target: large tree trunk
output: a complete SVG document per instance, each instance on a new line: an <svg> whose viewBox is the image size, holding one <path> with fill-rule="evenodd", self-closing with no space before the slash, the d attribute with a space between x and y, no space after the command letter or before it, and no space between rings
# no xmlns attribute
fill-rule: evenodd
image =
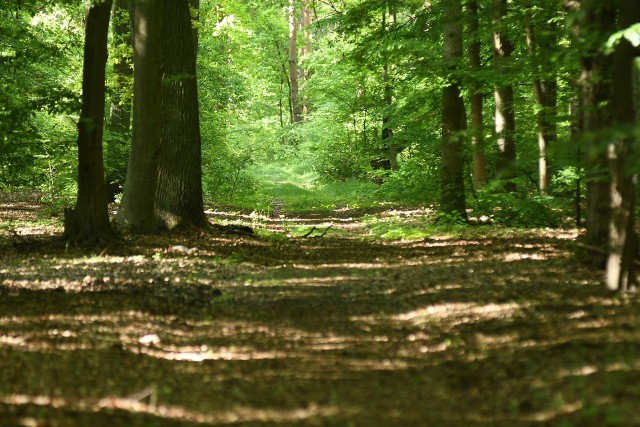
<svg viewBox="0 0 640 427"><path fill-rule="evenodd" d="M516 164L515 117L513 87L510 83L495 88L495 127L497 148L496 167L497 178L505 181L505 189L511 192L516 190L516 184L512 181L516 176ZM496 72L501 75L503 80L508 81L508 69L504 62L511 56L514 49L511 43L504 34L500 27L504 25L502 21L507 12L507 5L506 0L494 0L493 5L494 9L493 24L495 28L492 37L493 59Z"/></svg>
<svg viewBox="0 0 640 427"><path fill-rule="evenodd" d="M289 30L289 71L290 91L291 113L291 122L294 124L302 121L302 110L299 98L299 90L297 50L297 29L295 0L289 0L288 16Z"/></svg>
<svg viewBox="0 0 640 427"><path fill-rule="evenodd" d="M637 283L634 265L637 252L637 239L635 227L635 196L636 190L635 177L637 173L633 166L637 138L635 134L636 107L634 101L634 61L636 53L630 42L624 38L616 47L613 56L613 95L612 99L613 125L626 135L615 140L609 145L609 167L611 175L611 187L609 234L609 252L607 262L607 287L612 290L623 292L633 289ZM618 17L620 29L625 29L640 21L640 3L636 0L622 0Z"/></svg>
<svg viewBox="0 0 640 427"><path fill-rule="evenodd" d="M133 8L128 6L133 3L128 0L115 0L113 7L112 28L114 43L122 54L116 58L113 67L113 71L116 77L116 87L111 96L109 122L108 122L110 138L107 145L105 156L107 186L109 197L112 201L116 194L121 192L126 176L127 162L129 147L131 124L131 101L130 94L133 72L130 48L132 41L131 35L133 24ZM122 49L122 45L126 45L127 49Z"/></svg>
<svg viewBox="0 0 640 427"><path fill-rule="evenodd" d="M615 30L616 8L611 2L603 3L598 0L582 0L581 5L579 27L582 52L580 84L582 89L583 117L583 135L586 159L585 166L587 185L587 233L586 240L589 245L606 249L608 245L610 201L610 179L608 171L607 145L606 134L612 120L611 111L607 104L612 99L611 74L611 57L602 51L602 47L609 36ZM594 263L604 266L605 258L596 252L592 255Z"/></svg>
<svg viewBox="0 0 640 427"><path fill-rule="evenodd" d="M540 194L545 195L549 193L551 178L549 162L549 147L553 146L557 139L557 129L556 122L558 85L551 64L543 56L547 57L556 49L557 39L556 33L557 25L552 22L544 22L546 30L539 30L528 16L525 27L527 43L531 59L533 71L533 83L534 93L538 109L536 116L539 152L538 182Z"/></svg>
<svg viewBox="0 0 640 427"><path fill-rule="evenodd" d="M186 0L166 2L164 9L162 23L163 27L162 40L163 63L162 108L162 134L156 198L156 214L165 228L170 229L177 227L192 226L203 227L208 225L203 209L201 141L196 73L196 60L189 5Z"/></svg>
<svg viewBox="0 0 640 427"><path fill-rule="evenodd" d="M104 120L105 94L105 70L107 59L107 42L110 14L112 4L110 0L94 5L87 3L83 71L82 104L78 128L78 191L75 209L65 211L65 228L63 237L67 240L91 244L101 244L118 238L109 221L107 206L107 197L103 161L102 143Z"/></svg>
<svg viewBox="0 0 640 427"><path fill-rule="evenodd" d="M465 107L460 92L460 86L455 76L448 86L443 89L442 144L442 178L441 209L445 213L457 216L466 220L467 216L466 211L465 196L463 176L463 143L465 139L466 120ZM458 63L463 57L462 18L461 0L445 0L443 4L443 62L448 65L450 70L455 71Z"/></svg>
<svg viewBox="0 0 640 427"><path fill-rule="evenodd" d="M125 230L143 233L153 232L157 227L154 217L154 206L156 189L161 126L160 113L161 73L161 24L162 2L155 0L138 0L135 10L134 51L134 87L132 144L123 196L117 218L119 226Z"/></svg>
<svg viewBox="0 0 640 427"><path fill-rule="evenodd" d="M484 96L481 85L477 82L473 81L470 86L470 105L471 127L470 131L473 162L473 184L475 189L480 189L488 183L484 137L483 108ZM469 41L468 48L469 64L473 71L479 71L481 67L481 44L478 37L478 5L477 0L467 0L466 4L468 19L468 29Z"/></svg>

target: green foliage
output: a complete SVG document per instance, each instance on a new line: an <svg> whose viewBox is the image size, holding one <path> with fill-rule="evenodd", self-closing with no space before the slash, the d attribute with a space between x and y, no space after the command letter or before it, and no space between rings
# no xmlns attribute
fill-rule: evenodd
<svg viewBox="0 0 640 427"><path fill-rule="evenodd" d="M234 204L238 200L242 199L253 193L255 185L246 169L249 164L253 161L250 154L242 151L234 152L230 151L224 144L216 145L208 143L204 145L203 156L203 188L206 202L222 205Z"/></svg>
<svg viewBox="0 0 640 427"><path fill-rule="evenodd" d="M73 159L75 134L75 127L72 116L79 110L80 74L79 50L81 46L81 25L77 8L65 8L61 6L44 6L30 16L25 11L16 13L12 18L3 17L0 21L0 156L0 186L6 188L14 187L41 188L45 191L47 200L62 196L69 187L68 175L74 174L75 167L69 167L69 161Z"/></svg>
<svg viewBox="0 0 640 427"><path fill-rule="evenodd" d="M380 194L384 195L388 201L403 202L409 202L415 204L425 204L433 203L439 199L439 186L438 182L440 174L438 156L435 152L417 147L410 147L403 152L400 159L401 165L400 170L391 172L385 179L380 188ZM435 143L433 146L428 148L435 148Z"/></svg>
<svg viewBox="0 0 640 427"><path fill-rule="evenodd" d="M549 196L532 196L521 193L511 193L505 192L499 187L501 183L497 182L478 192L475 203L477 207L473 209L471 215L482 222L489 221L502 225L510 227L557 227L563 224L565 213L557 200Z"/></svg>
<svg viewBox="0 0 640 427"><path fill-rule="evenodd" d="M584 178L578 168L574 166L570 166L560 169L554 176L552 182L552 187L555 194L566 196L575 193L578 180L582 180L582 185L584 188ZM582 192L586 189L582 188Z"/></svg>
<svg viewBox="0 0 640 427"><path fill-rule="evenodd" d="M316 209L331 210L348 206L353 207L370 206L374 201L374 195L376 188L374 184L356 180L347 180L339 182L322 182L318 173L314 171L310 164L300 161L296 164L265 163L257 163L250 166L248 170L251 180L254 184L252 192L245 193L234 200L234 205L271 215L278 213L301 211Z"/></svg>
<svg viewBox="0 0 640 427"><path fill-rule="evenodd" d="M610 53L613 49L621 40L625 39L635 47L640 46L640 23L637 23L628 28L622 30L617 32L610 36L608 40L606 45Z"/></svg>
<svg viewBox="0 0 640 427"><path fill-rule="evenodd" d="M437 205L440 191L441 161L440 146L442 89L454 78L462 80L465 100L472 82L485 94L485 141L490 176L495 164L492 87L505 82L514 83L517 136L518 194L505 194L495 183L467 199L474 218L483 216L496 223L512 226L554 226L562 224L563 210L573 202L576 183L582 173L578 145L569 143L569 117L562 112L555 119L559 139L548 152L554 173L551 198L538 198L535 184L538 158L536 115L539 111L531 84L536 73L545 78L558 77L558 112L567 111L579 65L580 45L570 45L571 20L566 24L560 0L532 1L510 9L500 28L516 46L506 74L495 72L491 60L491 2L480 2L479 33L483 63L480 69L471 69L465 61L454 74L442 63L441 2L432 2L427 10L424 0L394 1L373 0L314 3L314 22L306 31L311 37L311 52L300 56L300 95L308 109L303 123L291 124L289 107L287 2L279 0L200 1L199 20L198 80L203 152L203 185L207 202L273 213L276 208L289 210L330 209L345 206L370 206L380 201L416 205ZM0 188L30 187L43 191L45 202L68 203L75 193L76 159L75 138L81 86L83 5L69 2L38 4L25 0L22 8L0 18ZM122 180L126 172L129 134L105 132L105 169L110 180ZM111 100L123 106L131 103L131 78L119 78L111 63L108 68L108 90ZM535 25L542 37L557 39L557 46L529 54L522 29L525 19ZM613 130L583 137L579 145L601 148L613 137L637 135L637 130ZM113 36L110 41L110 60L118 64L131 53L129 38ZM372 163L387 160L391 143L400 151L397 171L372 167ZM636 45L638 31L635 26L610 36L610 47L624 37ZM429 223L436 227L458 227L457 219L439 215ZM402 236L404 225L386 224L375 233ZM396 16L383 27L381 16L392 8ZM382 127L393 129L393 137L382 139ZM299 31L298 47L305 41L305 31ZM126 23L127 16L117 16L118 23ZM390 89L391 103L385 97L385 89ZM386 66L389 80L382 77Z"/></svg>

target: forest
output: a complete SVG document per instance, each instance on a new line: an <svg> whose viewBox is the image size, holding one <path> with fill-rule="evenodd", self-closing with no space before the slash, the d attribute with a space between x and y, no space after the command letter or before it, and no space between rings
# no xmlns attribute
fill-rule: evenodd
<svg viewBox="0 0 640 427"><path fill-rule="evenodd" d="M640 169L640 1L623 0L4 0L0 5L0 426L320 426L639 426L640 326L637 174Z"/></svg>

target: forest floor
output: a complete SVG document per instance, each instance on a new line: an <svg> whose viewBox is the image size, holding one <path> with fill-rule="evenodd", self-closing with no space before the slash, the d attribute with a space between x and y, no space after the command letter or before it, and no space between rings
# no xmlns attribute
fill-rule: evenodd
<svg viewBox="0 0 640 427"><path fill-rule="evenodd" d="M0 426L385 426L640 426L640 298L618 297L604 290L601 272L572 255L577 230L564 229L519 231L483 226L411 240L384 240L372 237L363 219L420 216L422 211L381 210L302 213L280 213L275 218L244 216L240 213L210 212L212 221L239 221L264 230L254 236L214 230L128 239L126 243L93 252L65 246L54 238L62 232L57 222L42 221L38 206L5 201L0 204ZM307 237L292 230L317 228Z"/></svg>

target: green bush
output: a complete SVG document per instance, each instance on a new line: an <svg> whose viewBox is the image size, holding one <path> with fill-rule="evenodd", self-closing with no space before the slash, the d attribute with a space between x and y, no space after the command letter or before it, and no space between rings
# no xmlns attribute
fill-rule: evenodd
<svg viewBox="0 0 640 427"><path fill-rule="evenodd" d="M490 185L477 193L478 199L473 203L477 206L472 212L472 216L478 218L484 217L496 223L510 227L557 227L562 225L564 214L556 199L550 196L529 196L517 193L509 193L497 190L496 185Z"/></svg>
<svg viewBox="0 0 640 427"><path fill-rule="evenodd" d="M400 157L400 167L398 171L393 171L389 172L382 184L379 192L381 196L389 201L404 203L421 204L429 204L438 200L439 194L439 170L435 165L439 164L431 157L422 153L416 153L411 150L405 150Z"/></svg>

